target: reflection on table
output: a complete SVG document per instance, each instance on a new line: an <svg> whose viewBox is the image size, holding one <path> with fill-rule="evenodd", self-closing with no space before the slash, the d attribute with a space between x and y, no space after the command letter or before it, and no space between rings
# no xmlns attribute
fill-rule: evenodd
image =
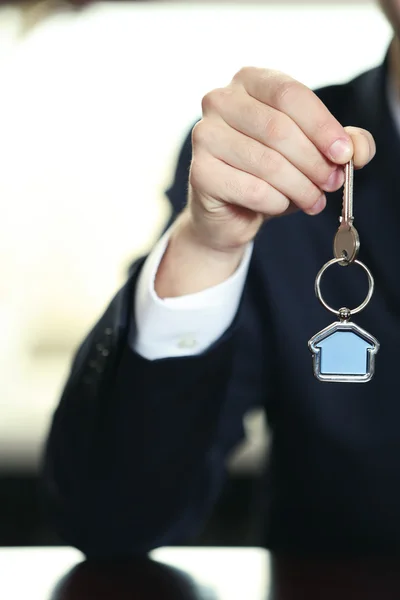
<svg viewBox="0 0 400 600"><path fill-rule="evenodd" d="M269 584L269 572L268 553L261 549L209 548L163 548L152 553L149 559L139 558L117 563L104 563L86 562L79 552L69 548L53 548L23 549L5 548L0 550L0 597L9 600L192 600L265 600Z"/></svg>
<svg viewBox="0 0 400 600"><path fill-rule="evenodd" d="M233 600L400 600L400 559L353 559L331 560L319 558L311 559L269 559L268 552L258 549L184 548L166 548L155 551L148 559L144 557L115 562L86 562L79 552L69 548L39 549L0 549L0 597L9 600Z"/></svg>

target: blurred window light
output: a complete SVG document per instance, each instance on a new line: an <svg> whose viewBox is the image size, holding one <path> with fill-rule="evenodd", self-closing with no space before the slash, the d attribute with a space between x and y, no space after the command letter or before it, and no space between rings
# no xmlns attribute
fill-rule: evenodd
<svg viewBox="0 0 400 600"><path fill-rule="evenodd" d="M291 3L281 2L224 3L196 2L94 2L81 11L51 10L21 36L21 9L17 4L0 8L0 165L0 196L8 209L2 213L0 313L3 341L0 352L2 407L0 428L1 456L19 455L34 465L73 350L123 280L128 262L149 249L169 215L164 191L172 179L178 149L191 124L200 115L202 95L214 88L226 85L242 66L252 65L283 70L311 87L344 81L383 60L391 35L390 28L373 2ZM342 43L336 43L339 32Z"/></svg>

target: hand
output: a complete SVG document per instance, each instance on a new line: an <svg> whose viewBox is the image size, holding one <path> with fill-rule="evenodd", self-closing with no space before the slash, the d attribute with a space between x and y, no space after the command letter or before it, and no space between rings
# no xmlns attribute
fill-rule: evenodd
<svg viewBox="0 0 400 600"><path fill-rule="evenodd" d="M193 157L190 174L188 214L186 218L199 244L208 249L235 253L253 238L265 220L298 209L312 215L320 213L326 205L325 192L338 190L344 183L343 165L353 157L356 168L361 168L371 160L375 153L375 143L370 132L354 127L342 127L318 97L305 86L286 75L276 71L253 68L243 68L227 87L210 92L203 98L203 118L193 129Z"/></svg>
<svg viewBox="0 0 400 600"><path fill-rule="evenodd" d="M203 118L193 129L193 156L189 180L189 204L175 223L168 248L156 276L155 287L160 297L174 297L197 292L224 281L234 272L241 260L246 244L253 239L265 220L299 209L311 215L319 214L326 205L325 192L338 190L344 183L344 165L353 157L355 168L363 168L375 155L375 143L370 132L354 127L344 127L336 120L318 97L304 85L279 72L254 68L244 68L234 78L228 87L210 92L203 98Z"/></svg>

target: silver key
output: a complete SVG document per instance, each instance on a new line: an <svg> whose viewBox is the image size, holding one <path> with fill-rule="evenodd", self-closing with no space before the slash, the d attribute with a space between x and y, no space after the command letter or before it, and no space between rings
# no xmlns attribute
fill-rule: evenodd
<svg viewBox="0 0 400 600"><path fill-rule="evenodd" d="M353 208L353 192L354 170L352 159L345 167L345 182L344 186L342 216L340 218L340 225L334 240L334 254L337 259L343 258L343 262L338 263L342 266L346 266L353 262L357 257L360 246L359 234L353 224L354 219Z"/></svg>

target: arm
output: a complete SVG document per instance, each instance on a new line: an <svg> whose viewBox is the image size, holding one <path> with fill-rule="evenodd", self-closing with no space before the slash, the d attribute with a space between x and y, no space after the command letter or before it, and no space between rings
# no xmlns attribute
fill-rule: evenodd
<svg viewBox="0 0 400 600"><path fill-rule="evenodd" d="M266 365L270 364L266 351L267 340L265 281L259 280L257 270L251 266L241 306L235 321L218 341L199 355L151 361L136 354L127 341L138 272L141 266L138 262L126 287L121 291L79 351L51 429L45 460L45 478L50 509L62 537L91 556L114 556L144 552L159 545L177 542L192 534L205 517L220 487L226 453L242 438L242 416L249 407L265 400ZM155 280L155 289L161 299L195 294L229 279L240 264L247 244L254 239L264 221L297 208L313 215L325 207L324 191L340 189L343 179L342 165L354 154L356 167L367 163L374 151L372 137L365 132L347 133L312 92L283 74L257 69L243 69L226 89L210 93L203 99L203 120L195 126L192 164L190 152L183 152L170 198L177 214L185 203L189 169L189 201L175 227Z"/></svg>
<svg viewBox="0 0 400 600"><path fill-rule="evenodd" d="M243 396L231 373L238 371L233 358L243 313L248 314L248 294L244 294L242 310L236 315L251 255L250 247L241 270L223 285L230 302L225 302L223 291L211 290L182 299L162 300L156 296L153 283L167 243L162 239L146 262L140 261L133 266L128 283L119 293L78 351L59 406L54 416L45 454L44 479L48 511L57 530L64 541L79 548L89 556L122 556L145 552L157 546L184 542L197 531L209 513L223 481L225 456L243 437L242 417L254 399L262 397L255 374L251 375L254 393ZM202 326L199 348L183 351L170 342L182 326L182 313L188 323L207 324L207 336ZM175 210L180 208L179 192L184 199L190 154L187 141L180 156L176 179L168 195ZM247 344L242 339L240 346L248 353Z"/></svg>
<svg viewBox="0 0 400 600"><path fill-rule="evenodd" d="M46 494L50 511L58 531L66 542L79 548L89 556L122 556L145 552L157 546L181 542L194 534L207 515L222 485L225 453L242 437L242 417L249 399L237 401L226 389L232 380L233 354L239 328L239 318L215 345L199 356L151 361L143 358L133 351L127 342L128 329L119 325L125 321L133 302L133 294L140 263L128 284L117 296L79 351L60 404L55 414L48 442L45 461Z"/></svg>

